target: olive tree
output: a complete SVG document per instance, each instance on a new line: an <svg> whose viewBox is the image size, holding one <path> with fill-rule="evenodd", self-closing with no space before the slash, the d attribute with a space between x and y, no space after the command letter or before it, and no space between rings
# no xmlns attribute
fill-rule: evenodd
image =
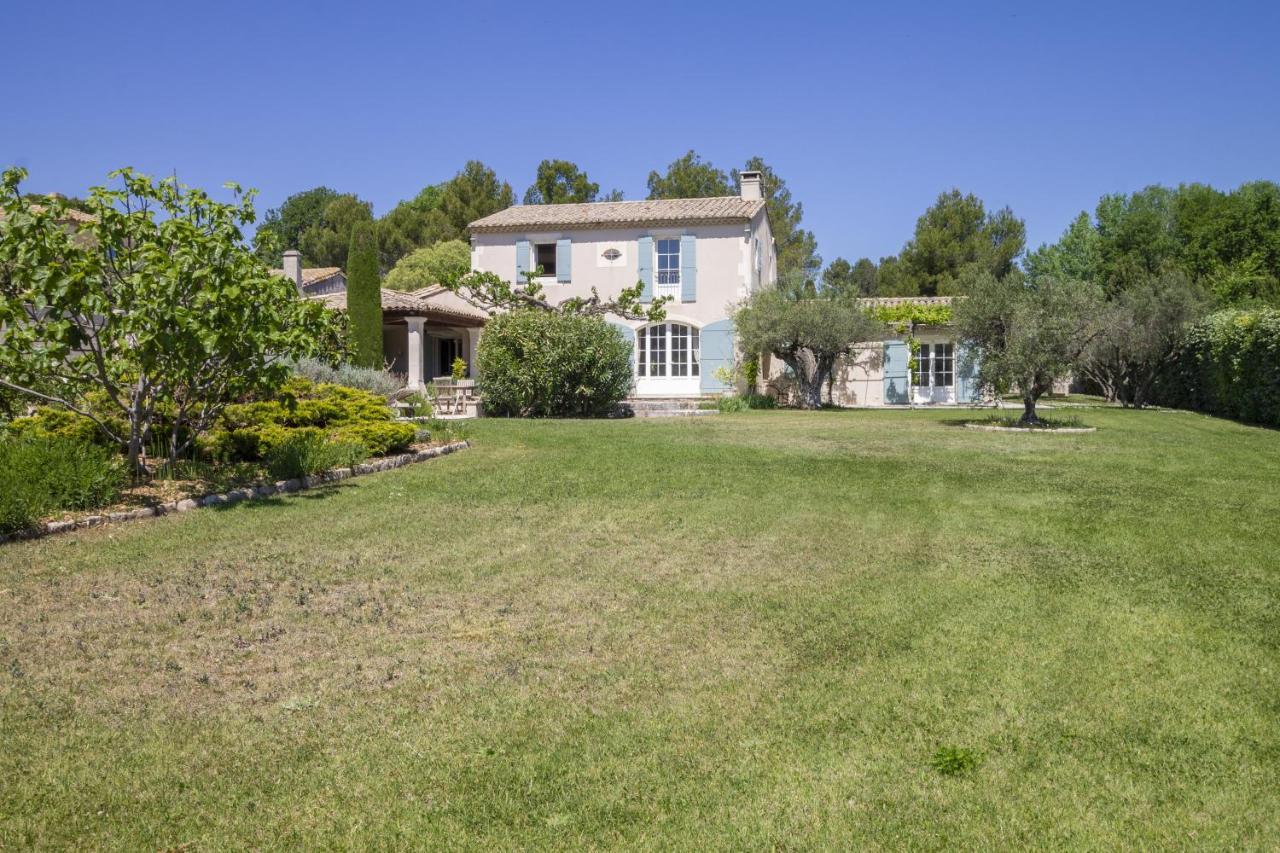
<svg viewBox="0 0 1280 853"><path fill-rule="evenodd" d="M1162 370L1176 360L1179 344L1188 328L1205 313L1207 301L1200 288L1193 283L1184 272L1174 269L1137 281L1110 300L1100 312L1097 333L1083 355L1080 368L1084 374L1098 384L1107 398L1128 407L1142 408L1149 401L1152 388Z"/></svg>
<svg viewBox="0 0 1280 853"><path fill-rule="evenodd" d="M1021 422L1029 426L1041 424L1035 408L1040 397L1052 389L1055 380L1069 374L1096 335L1096 324L1101 298L1094 285L1073 280L1044 277L1031 284L1017 271L998 279L987 272L970 274L964 286L968 296L956 302L953 311L959 335L968 348L969 357L976 359L979 381L998 395L1016 389L1025 404Z"/></svg>
<svg viewBox="0 0 1280 853"><path fill-rule="evenodd" d="M820 407L822 390L837 363L844 357L855 355L865 342L881 339L884 327L853 300L798 286L781 286L753 293L734 312L734 324L742 351L749 354L769 352L791 368L800 389L801 408L815 409Z"/></svg>
<svg viewBox="0 0 1280 853"><path fill-rule="evenodd" d="M125 168L110 175L120 181L119 189L94 188L84 208L89 216L70 217L59 199L33 203L18 190L26 171L10 168L0 182L0 387L88 418L127 453L132 472L142 472L145 448L157 423L164 423L169 456L174 461L229 403L248 393L275 388L289 376L288 359L312 355L328 331L327 310L319 303L300 299L293 282L273 275L246 244L242 230L254 221L252 196L231 183L235 203L221 203L170 178L156 181Z"/></svg>

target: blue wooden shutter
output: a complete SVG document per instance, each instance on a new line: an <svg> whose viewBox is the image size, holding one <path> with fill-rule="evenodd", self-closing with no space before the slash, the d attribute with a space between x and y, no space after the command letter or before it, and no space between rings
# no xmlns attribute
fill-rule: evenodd
<svg viewBox="0 0 1280 853"><path fill-rule="evenodd" d="M641 300L645 302L651 302L653 298L653 237L645 236L639 238L637 248L637 263L639 280L644 284L641 296Z"/></svg>
<svg viewBox="0 0 1280 853"><path fill-rule="evenodd" d="M700 331L700 387L703 392L720 392L732 389L715 374L719 367L733 368L735 351L734 329L732 320L727 318L706 325Z"/></svg>
<svg viewBox="0 0 1280 853"><path fill-rule="evenodd" d="M556 280L560 283L567 283L571 281L571 241L568 239L559 239L556 245Z"/></svg>
<svg viewBox="0 0 1280 853"><path fill-rule="evenodd" d="M977 354L957 342L955 348L956 390L956 396L957 402L966 404L980 402L980 388L977 375L978 363Z"/></svg>
<svg viewBox="0 0 1280 853"><path fill-rule="evenodd" d="M910 349L906 342L894 340L884 341L884 362L883 366L884 400L886 404L902 405L909 402L910 387L909 368Z"/></svg>
<svg viewBox="0 0 1280 853"><path fill-rule="evenodd" d="M696 238L691 235L681 236L680 247L681 281L681 301L687 303L696 302Z"/></svg>
<svg viewBox="0 0 1280 853"><path fill-rule="evenodd" d="M528 240L518 240L516 243L516 272L515 285L523 285L526 280L525 275L530 269L530 244Z"/></svg>

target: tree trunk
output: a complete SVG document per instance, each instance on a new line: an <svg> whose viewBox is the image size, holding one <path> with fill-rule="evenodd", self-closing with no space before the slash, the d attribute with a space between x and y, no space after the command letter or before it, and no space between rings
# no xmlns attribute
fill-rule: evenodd
<svg viewBox="0 0 1280 853"><path fill-rule="evenodd" d="M146 479L147 472L143 462L144 442L149 425L142 393L135 393L129 413L129 438L127 448L127 465L129 473L135 482Z"/></svg>
<svg viewBox="0 0 1280 853"><path fill-rule="evenodd" d="M1036 411L1037 395L1032 392L1027 392L1023 391L1023 396L1024 412L1020 420L1020 423L1027 426L1039 426L1043 423L1039 418Z"/></svg>
<svg viewBox="0 0 1280 853"><path fill-rule="evenodd" d="M812 410L821 408L823 387L826 377L831 373L831 365L825 363L806 349L782 359L790 367L794 376L798 392L797 406L802 409Z"/></svg>

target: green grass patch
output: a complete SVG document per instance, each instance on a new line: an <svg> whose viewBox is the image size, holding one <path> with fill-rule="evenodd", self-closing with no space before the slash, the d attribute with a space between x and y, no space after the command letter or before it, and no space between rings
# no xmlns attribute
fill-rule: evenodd
<svg viewBox="0 0 1280 853"><path fill-rule="evenodd" d="M986 434L956 427L955 411L750 412L705 418L475 423L468 452L308 492L0 547L0 847L601 849L1268 848L1280 833L1280 433L1192 414L1096 409L1091 435Z"/></svg>

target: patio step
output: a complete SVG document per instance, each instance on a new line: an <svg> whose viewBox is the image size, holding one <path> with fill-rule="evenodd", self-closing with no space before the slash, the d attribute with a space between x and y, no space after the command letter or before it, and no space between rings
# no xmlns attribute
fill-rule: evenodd
<svg viewBox="0 0 1280 853"><path fill-rule="evenodd" d="M716 409L699 408L702 403L714 401L713 397L674 397L668 398L646 397L632 397L623 401L622 406L629 410L636 417L684 417L713 415L718 413Z"/></svg>

